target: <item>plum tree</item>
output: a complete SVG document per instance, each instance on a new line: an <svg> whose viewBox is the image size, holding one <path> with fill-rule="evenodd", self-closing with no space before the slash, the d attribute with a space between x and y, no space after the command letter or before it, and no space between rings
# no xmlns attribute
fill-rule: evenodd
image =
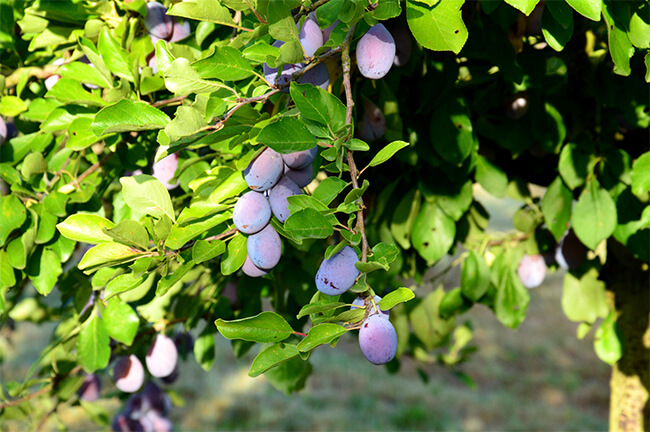
<svg viewBox="0 0 650 432"><path fill-rule="evenodd" d="M284 168L284 175L290 179L300 188L306 187L312 181L313 177L313 168L311 164L309 164L303 168L299 169L293 169L286 166Z"/></svg>
<svg viewBox="0 0 650 432"><path fill-rule="evenodd" d="M259 192L266 191L275 185L279 180L282 175L284 166L281 155L270 148L265 148L257 157L252 160L244 171L244 178L250 189Z"/></svg>
<svg viewBox="0 0 650 432"><path fill-rule="evenodd" d="M392 66L394 61L396 52L395 41L383 24L377 24L372 27L362 36L357 45L356 52L356 59L358 68L360 72L364 77L372 79L379 79L383 77L388 73Z"/></svg>
<svg viewBox="0 0 650 432"><path fill-rule="evenodd" d="M374 314L367 317L362 324L359 333L359 345L362 352L368 361L374 364L379 365L387 363L394 358L397 350L397 334L394 327L387 317L383 314Z"/></svg>
<svg viewBox="0 0 650 432"><path fill-rule="evenodd" d="M173 340L164 334L162 333L158 333L149 348L145 358L148 371L155 377L164 377L172 374L177 364L178 358L178 352Z"/></svg>
<svg viewBox="0 0 650 432"><path fill-rule="evenodd" d="M342 294L350 289L354 284L360 272L355 265L359 260L356 252L351 246L346 246L335 254L322 262L316 274L315 280L317 289L321 292L328 295L337 295Z"/></svg>
<svg viewBox="0 0 650 432"><path fill-rule="evenodd" d="M272 208L267 198L262 193L254 191L249 191L239 198L233 210L233 222L236 228L240 231L247 234L253 234L263 229L268 223L271 218Z"/></svg>
<svg viewBox="0 0 650 432"><path fill-rule="evenodd" d="M179 186L180 182L171 183L171 181L174 177L178 166L178 162L179 158L178 154L172 154L152 164L152 175L155 177L169 190L175 189Z"/></svg>
<svg viewBox="0 0 650 432"><path fill-rule="evenodd" d="M544 257L540 254L532 255L525 254L522 258L518 266L517 271L519 277L521 281L526 288L534 288L540 286L544 280L546 272L546 265Z"/></svg>
<svg viewBox="0 0 650 432"><path fill-rule="evenodd" d="M368 142L376 140L384 136L386 129L386 120L384 115L378 107L370 101L366 99L363 99L364 114L360 123L358 126L357 133L360 138Z"/></svg>
<svg viewBox="0 0 650 432"><path fill-rule="evenodd" d="M139 359L135 355L131 354L127 356L120 358L114 366L113 377L116 387L120 390L127 393L133 393L139 390L144 383L145 373L143 366Z"/></svg>
<svg viewBox="0 0 650 432"><path fill-rule="evenodd" d="M281 257L282 251L282 242L279 235L273 226L269 224L263 229L257 233L250 235L247 240L247 252L250 259L254 265L262 269L269 270L276 266Z"/></svg>
<svg viewBox="0 0 650 432"><path fill-rule="evenodd" d="M276 218L282 223L284 223L290 215L289 208L289 204L287 198L290 196L299 195L302 193L300 189L293 180L286 176L283 176L280 180L274 187L270 189L269 197L269 201L271 209Z"/></svg>
<svg viewBox="0 0 650 432"><path fill-rule="evenodd" d="M78 391L79 398L82 400L91 402L99 399L101 391L101 382L99 378L96 374L87 374L84 380L82 385Z"/></svg>
<svg viewBox="0 0 650 432"><path fill-rule="evenodd" d="M305 20L303 24L299 29L299 40L307 57L312 57L317 49L323 45L323 34L318 24L315 13L310 13Z"/></svg>
<svg viewBox="0 0 650 432"><path fill-rule="evenodd" d="M151 1L146 4L147 12L144 21L145 26L154 44L156 40L167 40L172 35L173 29L173 25L172 18L166 14L167 10L162 4L155 1Z"/></svg>
<svg viewBox="0 0 650 432"><path fill-rule="evenodd" d="M281 155L284 162L289 168L296 169L300 169L312 163L316 156L318 151L318 147L314 147L307 150L285 154Z"/></svg>

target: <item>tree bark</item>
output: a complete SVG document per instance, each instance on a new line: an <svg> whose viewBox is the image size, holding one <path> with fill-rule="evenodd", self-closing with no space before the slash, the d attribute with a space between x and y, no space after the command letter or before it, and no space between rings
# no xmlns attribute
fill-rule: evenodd
<svg viewBox="0 0 650 432"><path fill-rule="evenodd" d="M608 289L613 293L617 315L616 324L623 343L623 356L613 368L610 386L611 391L610 408L610 431L623 432L650 430L649 378L650 360L650 281L648 264L639 261L630 256L628 251L614 247L608 251L608 262L611 258L613 263L602 272L607 275L612 284L608 284Z"/></svg>

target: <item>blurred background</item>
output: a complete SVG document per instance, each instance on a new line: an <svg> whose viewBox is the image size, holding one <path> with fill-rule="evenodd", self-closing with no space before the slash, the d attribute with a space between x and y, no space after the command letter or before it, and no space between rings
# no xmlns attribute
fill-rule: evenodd
<svg viewBox="0 0 650 432"><path fill-rule="evenodd" d="M371 365L361 354L354 332L344 335L336 347L322 346L313 351L310 360L314 369L303 391L289 395L276 391L264 377L249 378L247 372L260 347L255 347L243 358L235 359L229 341L216 334L216 357L211 370L205 373L191 355L181 363L179 379L171 386L156 382L168 391L173 403L170 417L177 431L266 431L277 430L340 431L383 430L530 431L603 431L608 429L610 367L598 359L594 352L592 332L580 341L576 336L577 325L564 316L561 306L563 271L548 274L543 285L530 291L531 299L526 320L515 330L504 327L484 305L476 304L459 322L470 321L475 334L471 344L479 349L461 366L451 369L437 364L423 365L408 358L402 358L401 369L395 374L388 373L385 367ZM7 329L3 329L4 351L10 353L0 365L0 381L22 380L44 346L48 344L54 325L39 326L21 322L8 339ZM490 228L495 231L508 231L519 203L510 199L497 200L477 191L491 215ZM79 405L59 412L61 421L71 430L82 431L99 430ZM104 373L100 375L103 387L104 407L111 417L123 408L110 376ZM0 421L0 430L22 431L26 423L18 421ZM445 278L445 289L458 286L459 273L451 271ZM51 417L44 430L56 430L57 422ZM425 285L417 290L426 293L434 287Z"/></svg>

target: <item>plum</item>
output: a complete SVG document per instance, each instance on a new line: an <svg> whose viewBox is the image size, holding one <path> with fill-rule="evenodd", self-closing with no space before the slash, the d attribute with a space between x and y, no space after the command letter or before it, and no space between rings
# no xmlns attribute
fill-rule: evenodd
<svg viewBox="0 0 650 432"><path fill-rule="evenodd" d="M166 15L167 9L162 4L155 1L147 2L147 13L144 19L145 26L152 39L152 41L155 45L154 37L157 41L161 39L166 40L172 35L173 27L172 18Z"/></svg>
<svg viewBox="0 0 650 432"><path fill-rule="evenodd" d="M117 432L143 432L152 430L152 427L147 428L142 424L140 420L131 418L123 413L118 413L116 417L113 420L111 427L112 431ZM148 423L147 426L151 426Z"/></svg>
<svg viewBox="0 0 650 432"><path fill-rule="evenodd" d="M177 363L178 357L178 351L172 339L161 333L158 333L154 339L148 350L145 360L148 369L152 376L157 377L164 377L172 374Z"/></svg>
<svg viewBox="0 0 650 432"><path fill-rule="evenodd" d="M385 134L386 128L386 120L381 110L374 104L368 100L364 99L363 98L364 114L358 128L358 137L365 141L370 142L380 138Z"/></svg>
<svg viewBox="0 0 650 432"><path fill-rule="evenodd" d="M323 34L317 22L316 14L312 12L308 15L303 24L299 29L299 40L307 57L312 57L317 49L323 45Z"/></svg>
<svg viewBox="0 0 650 432"><path fill-rule="evenodd" d="M367 78L374 79L379 79L385 76L389 71L393 64L396 52L395 41L383 24L377 24L372 27L362 36L357 45L356 52L357 65L362 75Z"/></svg>
<svg viewBox="0 0 650 432"><path fill-rule="evenodd" d="M127 393L133 393L142 387L144 380L144 369L142 364L138 358L132 354L126 357L122 357L114 366L113 375L116 387L120 390Z"/></svg>
<svg viewBox="0 0 650 432"><path fill-rule="evenodd" d="M507 117L514 120L522 118L528 110L528 106L529 106L527 94L526 92L518 92L507 99L506 103L505 110Z"/></svg>
<svg viewBox="0 0 650 432"><path fill-rule="evenodd" d="M271 206L268 199L262 193L254 191L249 191L239 198L233 210L233 222L236 228L240 231L247 234L253 234L262 230L268 223L271 218Z"/></svg>
<svg viewBox="0 0 650 432"><path fill-rule="evenodd" d="M366 319L361 326L359 333L359 346L366 359L372 363L378 365L387 363L394 358L397 350L397 334L394 327L387 317L383 314L373 314Z"/></svg>
<svg viewBox="0 0 650 432"><path fill-rule="evenodd" d="M191 29L190 24L188 20L184 20L183 23L179 23L175 18L173 20L172 33L170 37L169 42L177 42L182 40L188 37L191 33Z"/></svg>
<svg viewBox="0 0 650 432"><path fill-rule="evenodd" d="M146 413L143 420L150 422L153 432L171 432L173 429L173 425L171 421L167 418L152 410Z"/></svg>
<svg viewBox="0 0 650 432"><path fill-rule="evenodd" d="M320 266L315 278L316 286L319 291L328 295L336 295L344 293L353 286L359 274L359 271L354 264L359 261L355 251L351 246L346 246L341 250L328 259L323 261Z"/></svg>
<svg viewBox="0 0 650 432"><path fill-rule="evenodd" d="M243 273L250 277L259 277L264 276L268 274L268 270L261 269L255 265L248 254L247 255L245 261L242 267Z"/></svg>
<svg viewBox="0 0 650 432"><path fill-rule="evenodd" d="M252 160L244 171L244 177L248 186L255 191L261 192L271 188L277 183L282 175L284 165L280 154L270 148L266 148L265 150Z"/></svg>
<svg viewBox="0 0 650 432"><path fill-rule="evenodd" d="M580 267L586 258L587 249L579 240L572 229L569 229L561 239L555 251L555 260L560 267L566 270L574 269Z"/></svg>
<svg viewBox="0 0 650 432"><path fill-rule="evenodd" d="M255 266L265 270L269 270L276 266L280 259L282 251L282 243L279 235L273 226L269 224L259 232L248 237L247 242L247 252L250 259Z"/></svg>
<svg viewBox="0 0 650 432"><path fill-rule="evenodd" d="M327 43L328 42L332 32L336 26L341 22L338 19L328 27L322 30L323 44Z"/></svg>
<svg viewBox="0 0 650 432"><path fill-rule="evenodd" d="M99 398L101 391L101 383L98 376L94 374L87 374L82 385L78 391L79 399L90 402L95 401Z"/></svg>
<svg viewBox="0 0 650 432"><path fill-rule="evenodd" d="M58 82L61 77L61 76L57 74L53 74L44 80L44 82L45 86L48 91ZM60 58L53 61L51 65L55 65L59 66L65 63L63 58Z"/></svg>
<svg viewBox="0 0 650 432"><path fill-rule="evenodd" d="M524 255L519 264L517 271L519 277L523 285L527 288L534 288L540 286L544 280L546 271L546 266L544 258L542 255L528 255Z"/></svg>
<svg viewBox="0 0 650 432"><path fill-rule="evenodd" d="M310 164L305 167L300 169L292 169L285 165L284 171L285 177L289 178L300 188L306 187L312 181L313 177L313 168L311 164Z"/></svg>
<svg viewBox="0 0 650 432"><path fill-rule="evenodd" d="M399 25L391 28L390 32L393 37L395 42L396 52L393 62L394 66L399 67L406 65L410 57L412 49L412 43L410 31L405 26Z"/></svg>
<svg viewBox="0 0 650 432"><path fill-rule="evenodd" d="M143 406L146 412L153 411L160 415L165 416L168 414L171 408L171 401L165 392L153 382L149 382L145 387L141 393L143 400Z"/></svg>
<svg viewBox="0 0 650 432"><path fill-rule="evenodd" d="M176 153L169 155L157 162L154 162L152 166L152 175L155 177L169 190L175 189L180 185L179 180L175 183L170 182L173 178L177 169L179 157Z"/></svg>
<svg viewBox="0 0 650 432"><path fill-rule="evenodd" d="M2 145L7 138L8 136L8 131L7 126L3 117L1 115L0 118L0 145Z"/></svg>
<svg viewBox="0 0 650 432"><path fill-rule="evenodd" d="M283 223L287 220L290 215L289 208L289 204L287 198L290 196L299 195L302 193L300 189L293 180L286 176L281 178L279 182L270 190L269 197L269 201L272 212L279 221Z"/></svg>
<svg viewBox="0 0 650 432"><path fill-rule="evenodd" d="M306 71L303 76L298 79L299 84L311 84L316 87L319 87L324 90L327 90L329 85L329 72L326 65L323 63L319 63L314 67Z"/></svg>
<svg viewBox="0 0 650 432"><path fill-rule="evenodd" d="M282 158L284 162L289 168L296 169L300 169L312 163L315 158L317 154L318 147L316 146L310 149L286 154L282 154Z"/></svg>

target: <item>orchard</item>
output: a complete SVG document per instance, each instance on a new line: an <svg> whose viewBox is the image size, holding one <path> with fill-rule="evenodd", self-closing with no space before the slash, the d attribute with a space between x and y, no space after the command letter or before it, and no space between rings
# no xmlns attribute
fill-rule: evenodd
<svg viewBox="0 0 650 432"><path fill-rule="evenodd" d="M51 340L25 374L0 383L0 418L38 429L69 406L81 404L103 429L172 431L167 390L183 372L178 359L189 354L206 370L214 366L215 337L228 339L237 358L255 352L248 375L265 377L278 391L300 392L311 374L310 354L347 338L358 340L359 354L383 373L398 373L404 360L457 368L472 352L463 315L473 308L488 308L502 325L515 330L526 318L531 293L553 272L564 273L561 307L567 318L579 324L577 338L594 335L594 355L611 366L610 430L627 431L649 429L650 293L650 146L650 3L636 0L98 0L0 0L0 339L26 321L57 324ZM509 232L488 231L490 218L478 189L497 199L507 197L520 203ZM443 275L456 268L461 276L455 289L420 287L432 266ZM92 414L101 398L119 398L124 408L109 419Z"/></svg>

